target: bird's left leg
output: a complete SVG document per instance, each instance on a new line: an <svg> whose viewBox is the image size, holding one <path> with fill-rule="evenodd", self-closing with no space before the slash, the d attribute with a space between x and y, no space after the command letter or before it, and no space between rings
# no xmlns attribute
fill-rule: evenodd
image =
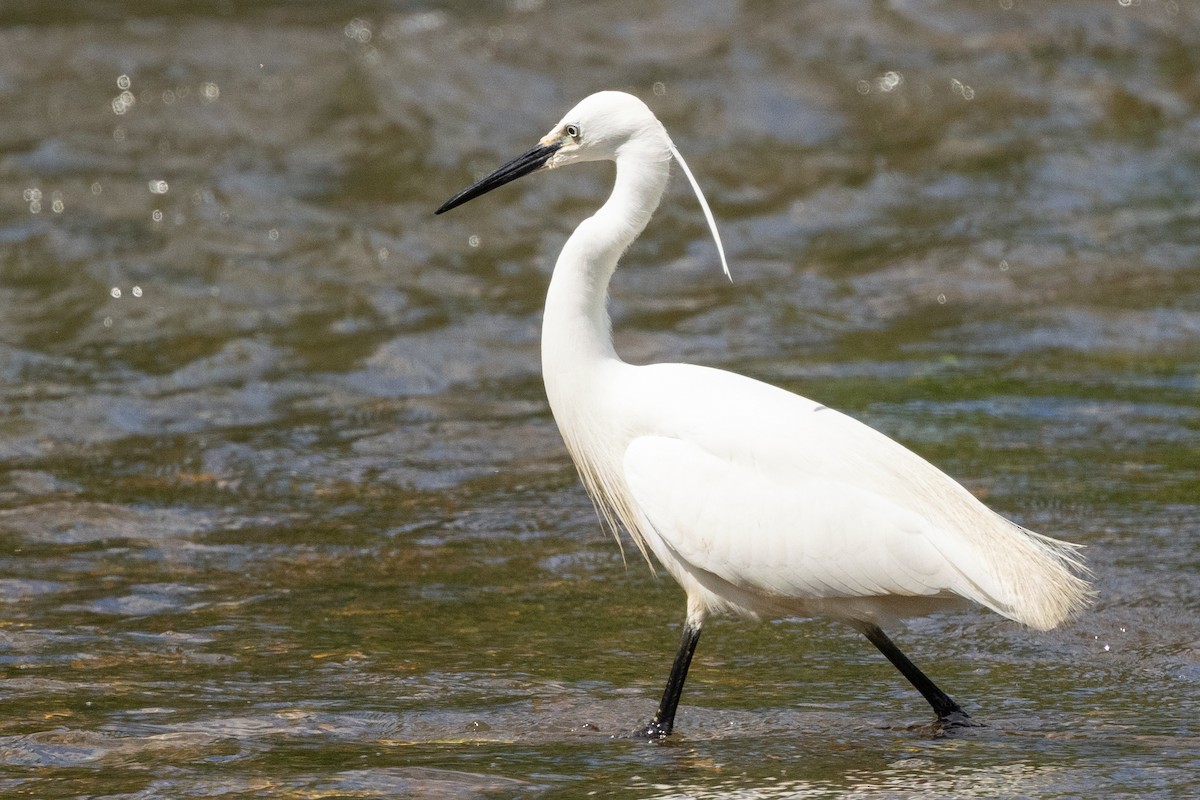
<svg viewBox="0 0 1200 800"><path fill-rule="evenodd" d="M938 721L943 727L973 727L978 726L963 709L904 655L878 625L861 621L852 621L852 625L863 634L899 670L930 704L937 715Z"/></svg>
<svg viewBox="0 0 1200 800"><path fill-rule="evenodd" d="M701 632L702 618L695 618L690 613L684 626L679 650L675 658L659 707L653 718L646 726L635 731L635 735L651 739L663 739L672 732L674 719L685 681Z"/></svg>

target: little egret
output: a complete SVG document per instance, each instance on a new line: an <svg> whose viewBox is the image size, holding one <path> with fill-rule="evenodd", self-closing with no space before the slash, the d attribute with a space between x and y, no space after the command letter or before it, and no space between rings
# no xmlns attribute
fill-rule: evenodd
<svg viewBox="0 0 1200 800"><path fill-rule="evenodd" d="M1074 545L1027 531L990 510L954 480L898 443L852 418L779 388L730 372L686 364L626 365L613 349L606 291L621 254L645 228L662 197L673 157L691 183L712 231L727 276L728 267L711 211L691 172L658 119L639 98L606 90L583 99L532 148L445 202L439 214L525 175L578 162L615 160L615 184L609 199L568 238L554 268L546 301L541 342L544 383L553 415L588 493L613 532L623 526L652 568L651 553L685 590L688 603L682 638L657 714L638 734L654 739L670 735L688 669L706 618L717 612L751 617L820 614L845 621L866 636L930 703L942 727L974 724L965 712L897 648L880 627L894 620L971 600L1037 630L1053 628L1087 605L1093 593Z"/></svg>

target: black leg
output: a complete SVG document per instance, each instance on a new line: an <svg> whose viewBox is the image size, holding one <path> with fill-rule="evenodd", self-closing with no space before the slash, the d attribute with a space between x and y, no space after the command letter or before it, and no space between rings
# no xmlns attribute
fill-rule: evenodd
<svg viewBox="0 0 1200 800"><path fill-rule="evenodd" d="M852 623L909 681L931 705L940 723L948 727L977 725L961 707L910 661L878 626L870 623L856 621Z"/></svg>
<svg viewBox="0 0 1200 800"><path fill-rule="evenodd" d="M653 739L665 738L672 732L674 718L689 667L701 633L700 625L694 626L685 622L680 648L675 658L667 684L657 711L652 720L645 727L635 731L635 735Z"/></svg>

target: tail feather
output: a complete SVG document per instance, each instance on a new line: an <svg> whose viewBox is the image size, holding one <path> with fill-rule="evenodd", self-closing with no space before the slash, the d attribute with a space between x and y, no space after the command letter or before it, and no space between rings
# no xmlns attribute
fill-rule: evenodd
<svg viewBox="0 0 1200 800"><path fill-rule="evenodd" d="M985 575L963 575L970 585L958 592L1009 618L1038 630L1050 630L1078 614L1093 602L1096 592L1089 579L1091 572L1079 555L1080 546L1030 531L996 514L998 524L994 536L974 540L974 545L984 551L978 563L987 564Z"/></svg>

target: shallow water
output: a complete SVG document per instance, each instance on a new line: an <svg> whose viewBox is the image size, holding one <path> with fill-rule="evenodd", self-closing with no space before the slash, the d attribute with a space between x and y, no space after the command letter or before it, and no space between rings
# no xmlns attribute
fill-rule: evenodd
<svg viewBox="0 0 1200 800"><path fill-rule="evenodd" d="M940 2L487 4L213 4L8 4L0 9L0 718L0 795L48 797L624 797L1191 796L1200 792L1200 13L1194 2ZM542 395L537 347L547 272L566 234L604 196L605 166L528 179L442 218L431 209L480 174L527 147L586 93L623 88L646 98L689 160L718 215L736 280L726 282L687 184L678 181L612 286L618 349L632 361L689 360L749 373L844 409L911 445L1021 524L1085 544L1101 597L1076 624L1039 634L975 609L913 621L894 638L987 727L936 739L922 700L853 631L819 620L713 624L701 644L672 741L656 746L619 737L653 712L677 640L683 596L603 535L565 454Z"/></svg>

